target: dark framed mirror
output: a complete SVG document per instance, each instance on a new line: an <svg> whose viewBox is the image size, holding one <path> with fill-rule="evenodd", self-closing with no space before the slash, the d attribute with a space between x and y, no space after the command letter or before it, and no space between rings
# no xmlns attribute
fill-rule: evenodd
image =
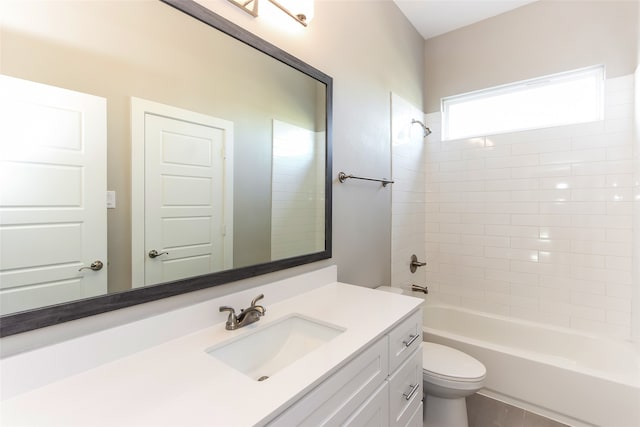
<svg viewBox="0 0 640 427"><path fill-rule="evenodd" d="M26 2L11 2L1 24L0 76L4 95L15 90L15 98L3 96L0 138L7 142L0 152L0 172L13 183L0 197L0 336L6 336L331 258L332 78L191 0L160 0L151 2ZM69 185L74 170L86 169L83 175L100 176L85 165L70 165L68 160L30 176L34 164L53 165L40 157L27 160L11 147L41 148L39 138L55 124L74 123L73 117L83 117L81 129L89 129L88 111L62 118L59 113L72 107L56 108L54 118L24 103L18 88L24 85L96 101L105 146L102 155L106 187L89 193L89 184ZM82 234L90 227L84 223L68 234L79 222L68 219L95 195L104 204L103 190L107 190L107 205L99 205L98 223L105 233L94 239ZM73 248L74 240L95 242L103 238L104 256ZM89 291L81 280L104 274L102 284ZM53 212L66 219L44 224L43 216ZM159 146L157 166L144 156ZM154 146L146 135L161 135ZM15 113L29 111L28 120ZM156 133L157 118L164 120ZM39 190L45 199L36 199Z"/></svg>

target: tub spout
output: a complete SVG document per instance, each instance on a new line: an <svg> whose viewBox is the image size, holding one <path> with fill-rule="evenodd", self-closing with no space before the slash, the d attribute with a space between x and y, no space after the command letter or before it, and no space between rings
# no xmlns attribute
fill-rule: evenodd
<svg viewBox="0 0 640 427"><path fill-rule="evenodd" d="M411 285L411 290L415 292L423 292L424 294L428 294L428 287L426 286L421 286L414 284Z"/></svg>

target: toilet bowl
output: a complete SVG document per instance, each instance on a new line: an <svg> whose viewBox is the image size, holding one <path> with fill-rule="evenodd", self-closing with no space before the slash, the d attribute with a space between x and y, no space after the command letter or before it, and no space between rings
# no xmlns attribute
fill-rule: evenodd
<svg viewBox="0 0 640 427"><path fill-rule="evenodd" d="M425 397L424 404L424 427L468 427L466 404L465 398L479 391L483 386L486 375L486 368L481 362L463 352L440 344L425 342L423 346L423 385Z"/></svg>
<svg viewBox="0 0 640 427"><path fill-rule="evenodd" d="M423 406L424 416L423 427L468 427L468 422L466 406L466 397L474 394L483 387L486 374L486 368L481 362L461 351L437 343L423 342L423 388L425 397ZM378 290L396 293L403 293L402 289L385 286L379 286Z"/></svg>

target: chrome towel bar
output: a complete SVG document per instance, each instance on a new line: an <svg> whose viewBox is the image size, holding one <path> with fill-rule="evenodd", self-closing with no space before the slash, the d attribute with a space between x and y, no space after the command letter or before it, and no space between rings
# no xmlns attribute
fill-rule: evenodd
<svg viewBox="0 0 640 427"><path fill-rule="evenodd" d="M339 182L343 183L348 179L357 179L370 181L381 182L384 188L388 184L392 184L395 182L392 180L387 180L386 178L380 179L369 178L363 177L355 176L351 174L348 175L343 172L339 172L338 176Z"/></svg>

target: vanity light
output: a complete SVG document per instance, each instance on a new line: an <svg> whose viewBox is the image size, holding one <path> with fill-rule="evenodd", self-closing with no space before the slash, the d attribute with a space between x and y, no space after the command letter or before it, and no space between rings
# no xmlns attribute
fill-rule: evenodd
<svg viewBox="0 0 640 427"><path fill-rule="evenodd" d="M306 27L312 19L314 9L313 0L268 0L273 4L286 13L302 25Z"/></svg>
<svg viewBox="0 0 640 427"><path fill-rule="evenodd" d="M288 15L301 24L306 27L313 18L314 8L313 0L268 0L268 2L287 14ZM230 2L244 10L246 12L255 17L259 16L259 0L229 0Z"/></svg>
<svg viewBox="0 0 640 427"><path fill-rule="evenodd" d="M239 7L246 12L255 17L259 16L258 15L258 0L229 0L230 2Z"/></svg>

